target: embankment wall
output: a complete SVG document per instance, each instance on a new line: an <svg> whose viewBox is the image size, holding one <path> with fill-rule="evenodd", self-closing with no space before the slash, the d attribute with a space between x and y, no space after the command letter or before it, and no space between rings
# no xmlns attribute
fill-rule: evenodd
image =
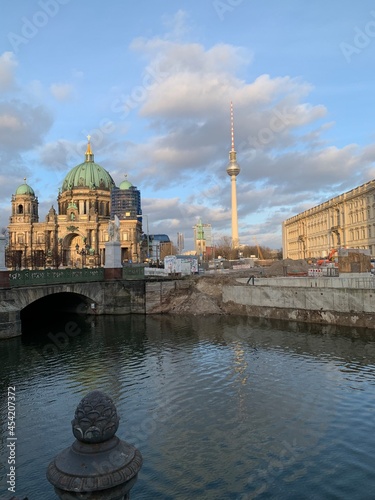
<svg viewBox="0 0 375 500"><path fill-rule="evenodd" d="M265 317L277 319L300 321L311 323L333 324L360 327L375 328L375 290L371 289L349 288L333 288L285 286L258 286L224 285L222 292L223 308L229 313L246 314L250 316Z"/></svg>

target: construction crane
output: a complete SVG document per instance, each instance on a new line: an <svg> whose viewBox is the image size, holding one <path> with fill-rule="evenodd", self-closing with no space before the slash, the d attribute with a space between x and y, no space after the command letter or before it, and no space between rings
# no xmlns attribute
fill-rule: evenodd
<svg viewBox="0 0 375 500"><path fill-rule="evenodd" d="M254 239L256 246L258 254L258 259L260 260L264 260L264 257L257 241L256 237L255 236Z"/></svg>

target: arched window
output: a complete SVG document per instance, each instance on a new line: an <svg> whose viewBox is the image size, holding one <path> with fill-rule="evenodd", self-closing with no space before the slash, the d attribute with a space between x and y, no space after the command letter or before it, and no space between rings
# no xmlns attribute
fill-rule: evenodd
<svg viewBox="0 0 375 500"><path fill-rule="evenodd" d="M23 205L19 204L21 205L18 205L17 209L17 213L19 214L23 214Z"/></svg>

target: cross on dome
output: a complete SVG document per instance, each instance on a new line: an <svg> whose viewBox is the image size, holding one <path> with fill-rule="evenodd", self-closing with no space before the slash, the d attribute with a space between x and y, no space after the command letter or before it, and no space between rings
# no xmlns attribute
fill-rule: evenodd
<svg viewBox="0 0 375 500"><path fill-rule="evenodd" d="M88 140L87 147L85 155L85 161L88 162L93 162L94 160L94 156L91 149L91 142L90 144L91 137L89 134L87 137Z"/></svg>

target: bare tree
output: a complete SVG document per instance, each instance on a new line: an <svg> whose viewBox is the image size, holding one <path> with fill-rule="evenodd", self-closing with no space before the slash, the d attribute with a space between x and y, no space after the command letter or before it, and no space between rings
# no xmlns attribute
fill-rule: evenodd
<svg viewBox="0 0 375 500"><path fill-rule="evenodd" d="M238 258L238 249L236 249L232 248L232 240L230 237L226 236L222 236L219 240L217 245L215 247L215 255L218 257L222 257L228 260L230 260Z"/></svg>
<svg viewBox="0 0 375 500"><path fill-rule="evenodd" d="M14 270L18 270L22 268L23 265L22 260L22 251L10 250L7 247L5 255L6 264L7 268Z"/></svg>
<svg viewBox="0 0 375 500"><path fill-rule="evenodd" d="M52 264L54 268L58 269L60 265L62 265L63 256L62 253L62 248L59 249L58 245L55 245L52 250L51 255L52 260Z"/></svg>

